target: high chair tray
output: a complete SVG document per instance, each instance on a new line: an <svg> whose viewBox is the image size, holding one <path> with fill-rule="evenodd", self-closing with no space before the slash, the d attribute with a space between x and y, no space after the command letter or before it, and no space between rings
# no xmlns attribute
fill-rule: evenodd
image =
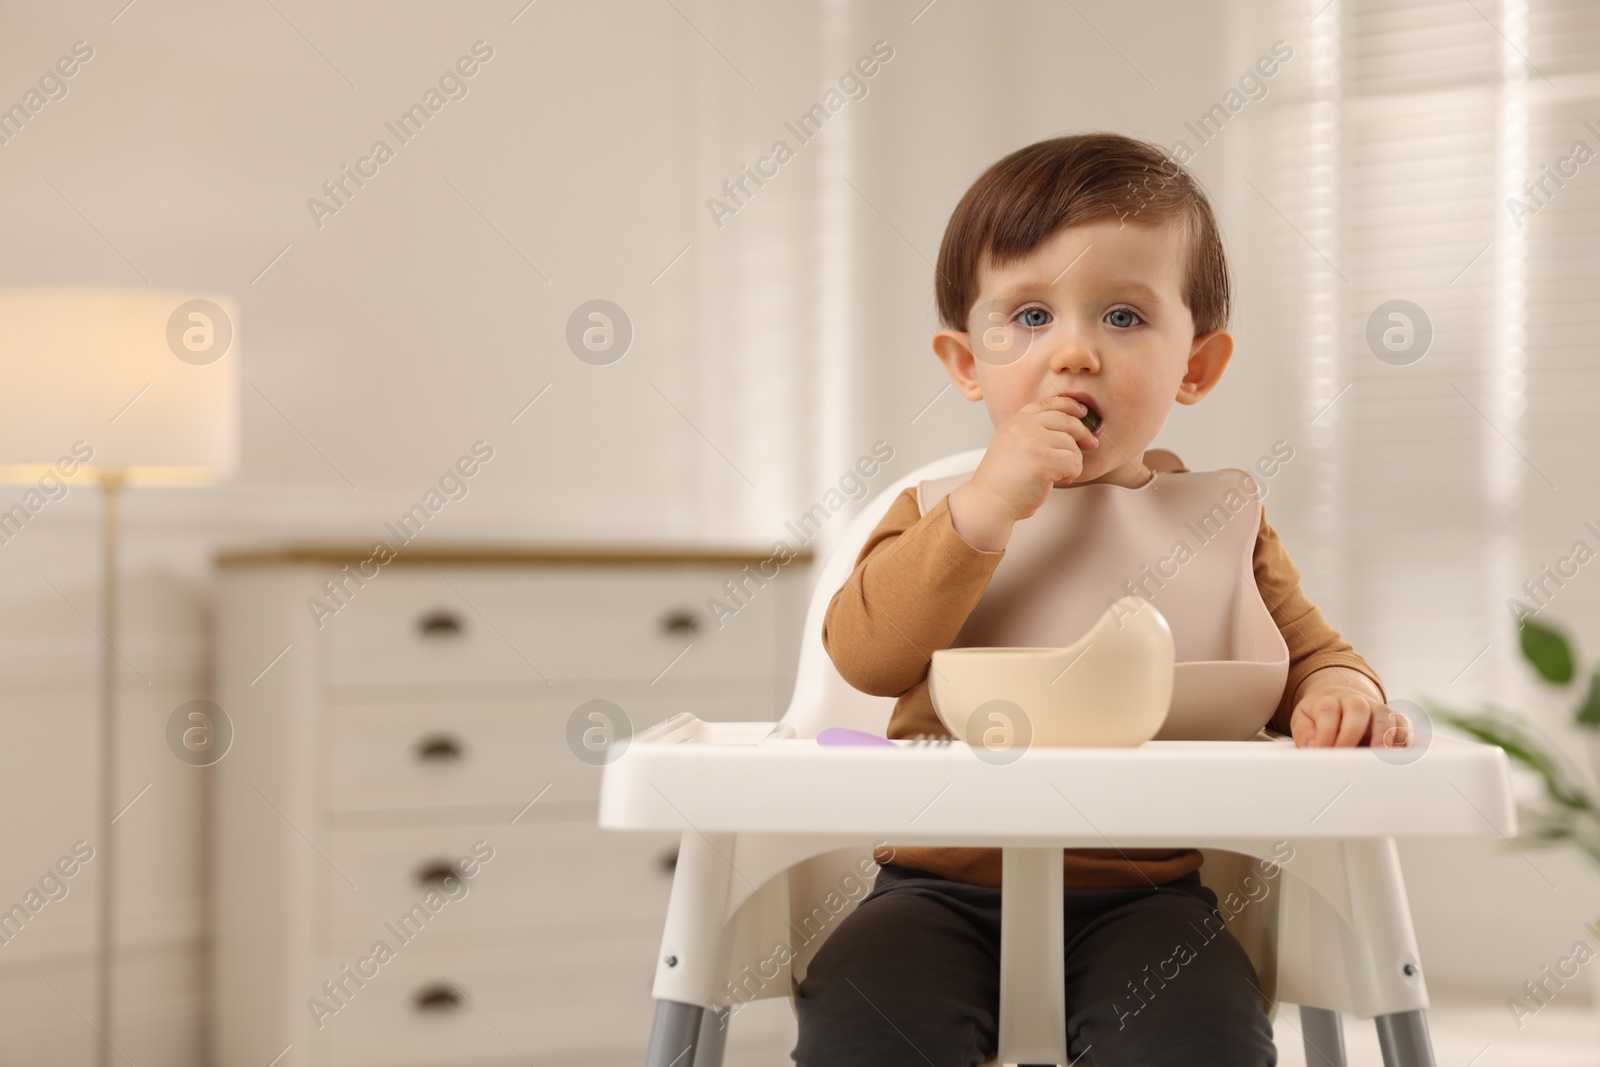
<svg viewBox="0 0 1600 1067"><path fill-rule="evenodd" d="M1497 747L1435 735L1410 763L1389 762L1404 751L1359 747L1302 749L1285 737L1240 741L1150 741L1133 748L1028 748L1009 763L989 762L959 740L938 748L901 740L894 747L832 746L782 736L783 726L769 722L706 722L684 712L642 731L603 769L598 823L612 829L859 835L910 844L1105 847L1109 839L1121 846L1175 846L1228 838L1353 838L1514 835L1516 820L1506 757Z"/></svg>

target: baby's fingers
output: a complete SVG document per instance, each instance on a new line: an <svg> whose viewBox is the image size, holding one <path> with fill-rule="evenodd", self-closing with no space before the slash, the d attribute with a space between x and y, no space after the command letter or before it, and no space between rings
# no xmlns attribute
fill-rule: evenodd
<svg viewBox="0 0 1600 1067"><path fill-rule="evenodd" d="M1337 735L1340 715L1337 698L1328 693L1301 703L1294 714L1291 725L1291 733L1298 747L1329 747Z"/></svg>
<svg viewBox="0 0 1600 1067"><path fill-rule="evenodd" d="M1374 718L1371 706L1367 700L1353 696L1341 696L1336 697L1340 707L1340 722L1335 745L1340 746L1352 747L1361 745L1366 738Z"/></svg>
<svg viewBox="0 0 1600 1067"><path fill-rule="evenodd" d="M1374 717L1373 732L1371 743L1373 747L1399 748L1408 747L1413 735L1413 729L1409 719L1401 712L1385 705L1380 707Z"/></svg>
<svg viewBox="0 0 1600 1067"><path fill-rule="evenodd" d="M1363 701L1348 698L1343 694L1334 692L1312 696L1301 703L1292 723L1292 733L1298 747L1326 747L1359 745L1365 736L1372 716Z"/></svg>
<svg viewBox="0 0 1600 1067"><path fill-rule="evenodd" d="M1037 417L1038 425L1055 441L1065 444L1058 435L1070 437L1080 450L1098 448L1099 439L1088 426L1084 418L1072 413L1052 410L1048 410L1039 413Z"/></svg>

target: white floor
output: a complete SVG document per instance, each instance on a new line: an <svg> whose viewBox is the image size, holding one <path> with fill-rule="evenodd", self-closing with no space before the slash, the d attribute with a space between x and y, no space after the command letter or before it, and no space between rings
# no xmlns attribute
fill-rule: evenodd
<svg viewBox="0 0 1600 1067"><path fill-rule="evenodd" d="M1521 1031L1505 1004L1470 1007L1438 1007L1428 1010L1429 1028L1437 1067L1595 1067L1600 1064L1600 1015L1586 1005L1571 1008L1551 1004L1535 1016L1523 1018ZM1348 1067L1383 1067L1375 1030L1371 1022L1345 1018L1344 1027ZM1284 1005L1273 1022L1280 1067L1306 1067L1297 1008Z"/></svg>
<svg viewBox="0 0 1600 1067"><path fill-rule="evenodd" d="M1504 1003L1469 1007L1436 1007L1427 1013L1437 1067L1600 1067L1600 1013L1586 1006L1550 1005L1535 1016L1524 1018L1521 1031ZM756 1001L742 1008L733 1021L724 1067L793 1067L788 1055L794 1041L794 1018L786 1000ZM1297 1008L1282 1005L1273 1023L1281 1067L1306 1067ZM1348 1067L1383 1067L1374 1027L1368 1021L1344 1019Z"/></svg>

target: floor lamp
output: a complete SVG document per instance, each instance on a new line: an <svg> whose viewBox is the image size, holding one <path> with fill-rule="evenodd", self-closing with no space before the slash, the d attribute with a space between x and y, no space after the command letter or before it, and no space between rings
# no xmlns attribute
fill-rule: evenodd
<svg viewBox="0 0 1600 1067"><path fill-rule="evenodd" d="M117 646L117 495L123 486L212 484L228 477L237 455L239 352L236 308L227 296L145 288L39 286L0 289L0 481L28 486L15 506L0 515L0 529L8 541L28 536L33 516L86 477L100 488L103 520L101 615L99 824L93 844L103 868L97 939L97 995L94 1015L100 1035L98 1063L105 1067L111 1058L115 881L113 825L120 799L115 787Z"/></svg>

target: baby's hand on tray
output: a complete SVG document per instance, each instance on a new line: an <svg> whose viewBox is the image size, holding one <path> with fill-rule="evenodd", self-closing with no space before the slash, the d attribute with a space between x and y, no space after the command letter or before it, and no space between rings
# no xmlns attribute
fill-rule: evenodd
<svg viewBox="0 0 1600 1067"><path fill-rule="evenodd" d="M1341 681L1331 681L1324 683L1308 683L1292 714L1290 725L1292 736L1297 747L1335 747L1369 745L1373 747L1407 747L1413 730L1406 717L1362 689Z"/></svg>

